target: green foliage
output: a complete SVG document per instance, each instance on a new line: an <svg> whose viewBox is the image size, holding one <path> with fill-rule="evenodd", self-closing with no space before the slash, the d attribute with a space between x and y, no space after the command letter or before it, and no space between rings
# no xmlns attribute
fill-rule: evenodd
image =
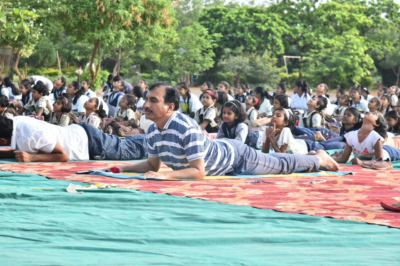
<svg viewBox="0 0 400 266"><path fill-rule="evenodd" d="M53 68L49 68L45 69L42 69L41 71L41 75L52 76L57 76L61 75L61 73L59 69Z"/></svg>
<svg viewBox="0 0 400 266"><path fill-rule="evenodd" d="M100 70L96 78L94 83L92 83L92 90L97 90L103 88L104 84L107 80L107 76L111 73L105 70ZM90 71L86 70L80 77L80 81L85 80L91 80L91 76Z"/></svg>

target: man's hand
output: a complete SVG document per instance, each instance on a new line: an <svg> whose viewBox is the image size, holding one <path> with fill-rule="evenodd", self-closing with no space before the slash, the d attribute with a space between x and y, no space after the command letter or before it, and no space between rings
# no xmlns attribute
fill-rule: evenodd
<svg viewBox="0 0 400 266"><path fill-rule="evenodd" d="M30 162L34 161L32 159L32 155L24 151L14 151L15 157L16 158L18 162Z"/></svg>
<svg viewBox="0 0 400 266"><path fill-rule="evenodd" d="M154 178L163 179L167 179L170 177L164 173L160 172L156 172L150 171L143 174L144 177Z"/></svg>

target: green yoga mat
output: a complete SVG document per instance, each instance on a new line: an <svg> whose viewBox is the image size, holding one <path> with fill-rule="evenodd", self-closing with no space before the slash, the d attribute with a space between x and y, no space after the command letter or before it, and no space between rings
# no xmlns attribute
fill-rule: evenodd
<svg viewBox="0 0 400 266"><path fill-rule="evenodd" d="M70 182L55 180L49 180L41 176L6 172L0 172L0 249L1 265L263 265L400 265L399 248L400 230L386 227L355 222L296 214L289 214L240 206L229 205L187 198L122 189L110 189L86 191L82 194L70 194L65 191Z"/></svg>

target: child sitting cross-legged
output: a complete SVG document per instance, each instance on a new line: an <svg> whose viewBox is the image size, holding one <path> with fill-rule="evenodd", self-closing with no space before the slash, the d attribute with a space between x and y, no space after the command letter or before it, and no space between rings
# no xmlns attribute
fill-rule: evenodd
<svg viewBox="0 0 400 266"><path fill-rule="evenodd" d="M14 118L13 117L18 115L13 107L9 107L9 102L8 98L4 95L1 95L0 98L0 116L2 116L6 117L10 119Z"/></svg>
<svg viewBox="0 0 400 266"><path fill-rule="evenodd" d="M39 119L47 121L49 120L50 113L45 96L49 95L48 89L47 88L44 84L43 82L39 81L33 87L31 90L32 94L32 98L29 100L27 104L25 104L23 108L27 111L31 112L33 116L34 116Z"/></svg>
<svg viewBox="0 0 400 266"><path fill-rule="evenodd" d="M364 117L362 127L358 130L347 133L344 137L346 140L346 145L345 149L341 155L333 158L339 163L345 163L353 152L354 158L350 161L356 165L360 165L365 168L380 170L392 169L391 161L395 161L400 160L400 150L388 145L383 145L384 141L387 136L387 125L381 113L377 111L373 112L368 112Z"/></svg>
<svg viewBox="0 0 400 266"><path fill-rule="evenodd" d="M103 101L98 99L97 97L94 97L85 102L84 107L86 111L86 113L85 114L78 117L78 123L84 123L89 124L101 130L103 129L103 118L107 117L106 113L103 106Z"/></svg>
<svg viewBox="0 0 400 266"><path fill-rule="evenodd" d="M346 143L340 142L328 142L323 144L307 139L294 139L292 132L295 126L295 117L290 109L285 109L281 108L275 110L272 117L270 126L266 130L264 139L264 143L261 151L268 154L271 147L275 152L280 153L302 154L306 154L311 151L323 150L336 149L343 149Z"/></svg>

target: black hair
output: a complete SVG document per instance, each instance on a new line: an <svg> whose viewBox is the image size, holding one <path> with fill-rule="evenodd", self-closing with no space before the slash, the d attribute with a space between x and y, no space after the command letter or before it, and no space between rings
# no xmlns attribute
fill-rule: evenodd
<svg viewBox="0 0 400 266"><path fill-rule="evenodd" d="M179 109L180 97L178 90L176 88L165 82L157 82L153 84L147 89L150 91L156 88L161 87L165 87L165 90L164 103L167 104L173 103L174 105L174 111L176 111Z"/></svg>
<svg viewBox="0 0 400 266"><path fill-rule="evenodd" d="M291 107L289 107L288 96L286 95L276 95L274 98L274 100L276 100L280 103L281 107L287 109Z"/></svg>
<svg viewBox="0 0 400 266"><path fill-rule="evenodd" d="M254 89L254 93L261 94L263 98L268 98L266 99L271 100L274 98L269 94L268 90L267 90L263 87L257 87Z"/></svg>
<svg viewBox="0 0 400 266"><path fill-rule="evenodd" d="M44 95L42 96L46 96L49 95L49 91L48 90L44 83L41 81L37 81L36 85L33 86L32 89L33 90L37 91L38 93Z"/></svg>
<svg viewBox="0 0 400 266"><path fill-rule="evenodd" d="M12 91L12 94L15 95L19 95L21 94L19 90L15 85L11 79L10 77L5 77L3 81L4 85L4 87L11 87ZM46 95L48 95L47 93Z"/></svg>
<svg viewBox="0 0 400 266"><path fill-rule="evenodd" d="M137 106L136 97L134 95L130 95L129 94L125 95L125 98L126 96L128 103L126 104L131 106L130 110L131 108L134 112L137 110Z"/></svg>
<svg viewBox="0 0 400 266"><path fill-rule="evenodd" d="M379 125L375 127L374 130L375 131L382 137L385 138L387 137L387 124L382 114L380 113L378 113L378 120L377 118L376 123Z"/></svg>
<svg viewBox="0 0 400 266"><path fill-rule="evenodd" d="M300 80L296 82L295 85L296 87L300 87L301 88L303 93L305 94L309 93L310 89L308 83L305 81L300 81Z"/></svg>
<svg viewBox="0 0 400 266"><path fill-rule="evenodd" d="M106 111L104 110L103 105L103 101L101 101L96 97L93 98L96 100L96 104L98 109L95 113L101 118L103 118L107 117Z"/></svg>
<svg viewBox="0 0 400 266"><path fill-rule="evenodd" d="M222 81L218 84L221 84L225 87L228 92L230 88L230 87L229 83L225 81Z"/></svg>
<svg viewBox="0 0 400 266"><path fill-rule="evenodd" d="M139 99L144 97L143 93L143 89L139 86L134 86L133 89L132 94L138 98Z"/></svg>
<svg viewBox="0 0 400 266"><path fill-rule="evenodd" d="M287 89L287 88L285 83L278 83L278 87L280 87L284 92L285 94Z"/></svg>
<svg viewBox="0 0 400 266"><path fill-rule="evenodd" d="M6 97L8 96L2 95L0 97L0 107L9 107L9 99Z"/></svg>
<svg viewBox="0 0 400 266"><path fill-rule="evenodd" d="M86 82L89 86L90 89L91 85L91 82L90 81L86 79L87 80L83 80L82 82Z"/></svg>
<svg viewBox="0 0 400 266"><path fill-rule="evenodd" d="M346 112L350 112L355 118L356 122L353 128L356 130L361 128L363 122L362 117L360 112L357 108L353 107L349 107L344 111Z"/></svg>
<svg viewBox="0 0 400 266"><path fill-rule="evenodd" d="M286 122L289 124L285 127L291 128L289 129L294 130L296 125L296 117L289 108L289 116L287 116L287 112L284 110L288 108L279 108L275 110L274 109L274 114L277 111L284 111L285 115L284 116L284 122Z"/></svg>
<svg viewBox="0 0 400 266"><path fill-rule="evenodd" d="M230 108L235 115L238 115L238 117L239 118L235 119L235 123L240 123L245 121L247 116L246 112L240 102L236 100L231 100L233 101L229 101L224 104L221 109L221 120L222 118L223 108L227 107Z"/></svg>
<svg viewBox="0 0 400 266"><path fill-rule="evenodd" d="M247 88L246 84L240 84L239 88L240 88L246 93Z"/></svg>
<svg viewBox="0 0 400 266"><path fill-rule="evenodd" d="M381 100L377 97L373 97L372 99L371 97L370 103L372 103L376 101L376 103L378 107L378 109L376 110L382 111L382 104Z"/></svg>
<svg viewBox="0 0 400 266"><path fill-rule="evenodd" d="M0 138L9 139L12 137L13 129L13 120L11 119L9 119L3 116L0 116Z"/></svg>
<svg viewBox="0 0 400 266"><path fill-rule="evenodd" d="M216 92L215 96L216 95L217 100L216 102L222 105L224 105L228 100L228 94L226 92L222 91L216 91Z"/></svg>
<svg viewBox="0 0 400 266"><path fill-rule="evenodd" d="M207 89L212 90L214 90L214 87L212 83L208 81L207 81L203 83L207 85Z"/></svg>
<svg viewBox="0 0 400 266"><path fill-rule="evenodd" d="M70 98L67 94L61 94L56 100L56 101L60 101L62 104L61 112L66 113L67 113L71 112L72 106Z"/></svg>
<svg viewBox="0 0 400 266"><path fill-rule="evenodd" d="M186 90L187 90L187 96L186 100L189 106L190 97L191 99L191 94L189 86L187 82L180 82L177 84L177 88L178 86L180 87Z"/></svg>
<svg viewBox="0 0 400 266"><path fill-rule="evenodd" d="M317 110L316 111L320 112L326 108L328 101L326 98L327 97L322 96L318 96L318 100L317 103L319 107L315 109Z"/></svg>
<svg viewBox="0 0 400 266"><path fill-rule="evenodd" d="M74 103L72 104L76 104L80 97L85 94L85 91L83 87L81 87L81 85L78 81L75 81L71 82L72 85L75 90L77 90L77 92L75 94L72 102Z"/></svg>
<svg viewBox="0 0 400 266"><path fill-rule="evenodd" d="M345 94L342 94L341 97L345 97L346 98L346 102L347 104L345 105L349 106L350 104L350 96Z"/></svg>
<svg viewBox="0 0 400 266"><path fill-rule="evenodd" d="M109 74L107 78L107 82L106 82L109 88L110 88L110 92L114 91L113 90L113 85L112 81L114 77L114 76L113 74Z"/></svg>
<svg viewBox="0 0 400 266"><path fill-rule="evenodd" d="M125 91L127 87L124 81L121 77L122 76L117 76L119 75L115 76L113 79L113 82L119 82L120 80L122 87L122 91Z"/></svg>
<svg viewBox="0 0 400 266"><path fill-rule="evenodd" d="M343 88L341 88L337 90L341 95L345 95L345 89Z"/></svg>
<svg viewBox="0 0 400 266"><path fill-rule="evenodd" d="M62 87L66 87L67 86L67 82L66 78L62 77L59 77L59 79L60 79L62 83Z"/></svg>

